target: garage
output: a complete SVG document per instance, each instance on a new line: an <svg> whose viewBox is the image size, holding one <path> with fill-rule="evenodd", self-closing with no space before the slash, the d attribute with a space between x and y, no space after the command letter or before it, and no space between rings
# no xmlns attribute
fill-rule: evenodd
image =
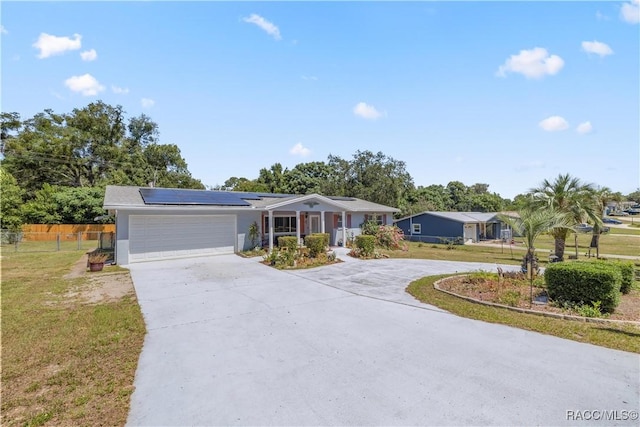
<svg viewBox="0 0 640 427"><path fill-rule="evenodd" d="M228 254L235 252L236 215L130 215L129 220L129 262L135 262L203 255Z"/></svg>

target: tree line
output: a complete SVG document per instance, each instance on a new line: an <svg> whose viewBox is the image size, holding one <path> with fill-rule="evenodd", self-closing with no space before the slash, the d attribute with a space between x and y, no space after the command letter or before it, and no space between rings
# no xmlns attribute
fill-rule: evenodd
<svg viewBox="0 0 640 427"><path fill-rule="evenodd" d="M192 177L177 145L160 143L158 125L145 115L127 118L122 106L114 106L98 101L61 115L49 109L23 120L15 113L1 113L1 139L0 152L3 156L0 176L2 188L1 228L16 229L23 223L93 223L96 217L104 217L102 206L105 185L149 186L204 189L202 182Z"/></svg>
<svg viewBox="0 0 640 427"><path fill-rule="evenodd" d="M18 113L1 113L1 151L3 157L0 175L2 194L0 210L0 227L14 229L24 223L87 223L110 220L101 207L106 184L204 189L203 183L191 175L177 145L160 143L158 125L146 115L128 118L123 108L98 101L68 113L59 114L49 109L23 121ZM477 183L469 186L457 180L444 185L416 186L404 162L383 154L357 150L350 159L330 154L326 161L302 162L289 170L278 163L259 170L257 178L231 177L212 190L302 194L316 193L329 196L355 197L399 208L400 217L426 211L468 211L491 212L519 209L528 203L530 194L520 194L512 201L490 191L487 183ZM628 199L640 201L640 191L628 195ZM613 198L624 199L620 193L612 193Z"/></svg>

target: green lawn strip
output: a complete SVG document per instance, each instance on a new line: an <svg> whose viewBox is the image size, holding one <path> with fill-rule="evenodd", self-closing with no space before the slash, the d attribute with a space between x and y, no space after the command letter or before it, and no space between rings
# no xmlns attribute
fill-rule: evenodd
<svg viewBox="0 0 640 427"><path fill-rule="evenodd" d="M568 339L631 352L640 353L640 328L634 326L611 323L604 324L558 319L530 314L519 313L505 309L470 302L437 290L432 286L436 281L450 275L439 275L426 277L413 282L407 287L407 292L422 302L433 305L459 316L487 322L501 324Z"/></svg>
<svg viewBox="0 0 640 427"><path fill-rule="evenodd" d="M461 261L470 262L484 262L506 264L520 264L525 252L518 250L510 250L506 243L502 249L499 245L495 247L464 245L458 245L448 246L444 244L433 244L412 242L408 242L408 251L394 250L380 250L380 252L391 258L429 259L436 260Z"/></svg>
<svg viewBox="0 0 640 427"><path fill-rule="evenodd" d="M125 425L134 376L145 333L145 325L135 297L126 297L118 301L94 305L82 304L65 294L75 287L85 285L86 278L68 280L63 277L85 252L15 253L3 251L2 270L2 375L3 379L2 424L7 426L66 425Z"/></svg>
<svg viewBox="0 0 640 427"><path fill-rule="evenodd" d="M614 227L610 227L609 235L610 234L615 235L619 234L634 235L640 236L640 229L636 228L626 227L627 228ZM607 226L607 224L604 225Z"/></svg>

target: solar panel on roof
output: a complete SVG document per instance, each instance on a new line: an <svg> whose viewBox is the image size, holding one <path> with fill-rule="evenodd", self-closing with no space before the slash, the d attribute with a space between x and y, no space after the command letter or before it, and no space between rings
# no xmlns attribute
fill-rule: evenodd
<svg viewBox="0 0 640 427"><path fill-rule="evenodd" d="M284 198L291 197L294 195L289 194L271 193L253 193L259 198Z"/></svg>
<svg viewBox="0 0 640 427"><path fill-rule="evenodd" d="M355 201L356 199L351 197L337 196L330 196L329 199L336 201Z"/></svg>
<svg viewBox="0 0 640 427"><path fill-rule="evenodd" d="M249 206L251 204L243 200L235 193L228 192L206 191L175 189L141 188L140 192L145 204L176 205L200 205L223 206Z"/></svg>

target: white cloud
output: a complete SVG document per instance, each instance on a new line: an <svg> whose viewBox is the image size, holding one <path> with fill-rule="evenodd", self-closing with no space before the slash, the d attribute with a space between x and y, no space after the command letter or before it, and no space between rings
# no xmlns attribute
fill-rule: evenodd
<svg viewBox="0 0 640 427"><path fill-rule="evenodd" d="M640 23L640 0L632 0L628 2L623 4L620 11L620 18L624 21L631 24L636 24Z"/></svg>
<svg viewBox="0 0 640 427"><path fill-rule="evenodd" d="M507 72L519 73L528 78L540 78L546 75L555 75L563 68L564 62L562 58L556 55L549 55L546 49L537 47L530 50L522 50L516 55L512 55L506 60L504 64L500 66L496 74L501 77L505 77Z"/></svg>
<svg viewBox="0 0 640 427"><path fill-rule="evenodd" d="M85 51L80 53L80 55L83 61L95 61L93 60L97 59L97 53L95 49L90 49L92 50Z"/></svg>
<svg viewBox="0 0 640 427"><path fill-rule="evenodd" d="M383 115L375 107L367 104L363 102L359 102L353 109L354 114L365 119L374 120L379 118Z"/></svg>
<svg viewBox="0 0 640 427"><path fill-rule="evenodd" d="M303 157L307 157L310 153L311 155L311 150L306 147L303 146L302 143L296 143L289 151L289 153L293 155L297 155Z"/></svg>
<svg viewBox="0 0 640 427"><path fill-rule="evenodd" d="M51 35L45 33L41 33L37 41L32 46L40 50L38 57L42 59L52 56L62 54L67 51L73 50L77 50L81 48L81 40L82 36L78 34L74 34L73 39L66 37L59 37Z"/></svg>
<svg viewBox="0 0 640 427"><path fill-rule="evenodd" d="M64 83L71 91L80 93L84 96L93 96L97 94L105 89L94 77L89 74L85 74L80 76L73 76L67 79Z"/></svg>
<svg viewBox="0 0 640 427"><path fill-rule="evenodd" d="M593 42L585 41L582 42L582 50L588 53L596 54L602 57L613 54L613 51L607 44L600 42L594 40Z"/></svg>
<svg viewBox="0 0 640 427"><path fill-rule="evenodd" d="M588 121L581 123L577 126L576 131L577 133L582 134L587 134L592 132L593 128L592 124Z"/></svg>
<svg viewBox="0 0 640 427"><path fill-rule="evenodd" d="M543 130L551 132L558 131L566 130L569 126L568 122L564 118L560 116L551 116L539 122L539 125Z"/></svg>
<svg viewBox="0 0 640 427"><path fill-rule="evenodd" d="M256 25L263 30L268 34L274 37L274 39L279 40L281 39L280 31L278 27L269 21L268 21L261 16L256 14L251 14L249 17L243 18L243 22L251 23Z"/></svg>
<svg viewBox="0 0 640 427"><path fill-rule="evenodd" d="M597 20L602 21L609 21L610 19L610 17L601 13L602 12L598 11L597 10L596 15Z"/></svg>
<svg viewBox="0 0 640 427"><path fill-rule="evenodd" d="M305 80L317 81L319 79L315 76L308 76L304 75L301 77L304 81Z"/></svg>
<svg viewBox="0 0 640 427"><path fill-rule="evenodd" d="M8 30L3 26L5 25L0 25L0 34L8 34Z"/></svg>
<svg viewBox="0 0 640 427"><path fill-rule="evenodd" d="M129 89L127 88L122 88L115 85L112 85L111 88L113 93L118 94L127 94L129 93Z"/></svg>
<svg viewBox="0 0 640 427"><path fill-rule="evenodd" d="M528 171L538 169L543 169L547 166L546 165L543 161L539 160L535 160L528 162L520 164L521 165L516 166L515 170L518 171Z"/></svg>
<svg viewBox="0 0 640 427"><path fill-rule="evenodd" d="M150 108L154 106L155 105L155 101L153 99L147 98L143 98L142 97L141 102L142 107L146 108Z"/></svg>

